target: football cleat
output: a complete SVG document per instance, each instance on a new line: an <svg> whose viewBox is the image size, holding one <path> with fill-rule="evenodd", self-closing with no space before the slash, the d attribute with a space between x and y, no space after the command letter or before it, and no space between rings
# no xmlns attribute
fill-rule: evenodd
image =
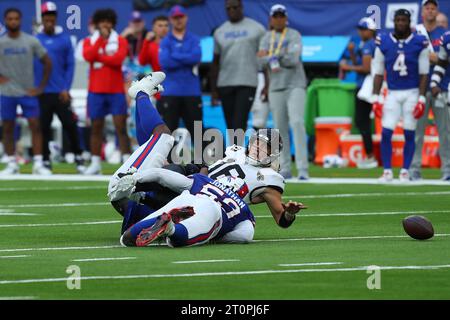
<svg viewBox="0 0 450 320"><path fill-rule="evenodd" d="M48 176L48 175L52 175L52 171L46 167L42 164L34 164L32 170L32 174Z"/></svg>
<svg viewBox="0 0 450 320"><path fill-rule="evenodd" d="M84 169L83 175L100 175L101 173L101 166L97 164L93 163L91 163L86 169L85 171Z"/></svg>
<svg viewBox="0 0 450 320"><path fill-rule="evenodd" d="M193 216L195 213L192 206L188 206L187 207L175 208L169 211L170 216L171 214L172 220L172 221L176 224L180 222Z"/></svg>
<svg viewBox="0 0 450 320"><path fill-rule="evenodd" d="M142 230L138 235L136 241L136 246L140 247L147 246L154 241L160 238L167 236L174 228L174 224L170 213L164 213L158 217L155 223L150 227Z"/></svg>
<svg viewBox="0 0 450 320"><path fill-rule="evenodd" d="M388 170L384 170L383 175L377 180L381 183L388 183L393 181L393 174L392 170L386 169Z"/></svg>
<svg viewBox="0 0 450 320"><path fill-rule="evenodd" d="M6 167L1 172L0 170L0 175L8 175L19 174L19 167L17 163L15 162L9 162Z"/></svg>
<svg viewBox="0 0 450 320"><path fill-rule="evenodd" d="M146 76L140 80L134 81L128 90L128 94L132 99L136 98L137 93L141 91L151 96L159 92L163 91L163 87L159 83L163 82L166 76L164 72L153 72Z"/></svg>
<svg viewBox="0 0 450 320"><path fill-rule="evenodd" d="M410 175L408 170L406 169L401 169L399 174L399 178L400 182L404 183L409 182L410 182Z"/></svg>

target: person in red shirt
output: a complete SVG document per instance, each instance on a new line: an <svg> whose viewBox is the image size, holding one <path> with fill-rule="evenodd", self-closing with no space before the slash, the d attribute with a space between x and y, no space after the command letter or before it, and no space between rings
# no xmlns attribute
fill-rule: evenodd
<svg viewBox="0 0 450 320"><path fill-rule="evenodd" d="M153 71L161 71L161 69L158 58L159 46L160 41L166 36L169 31L169 22L167 16L158 16L153 19L152 26L152 31L148 32L144 41L143 46L139 54L139 62L141 65L145 65L149 64L152 68Z"/></svg>
<svg viewBox="0 0 450 320"><path fill-rule="evenodd" d="M101 174L101 150L103 139L104 117L111 113L118 138L123 162L130 156L130 141L127 132L126 119L127 121L127 104L124 92L124 80L122 70L122 65L127 55L128 49L128 44L126 39L122 37L114 30L117 20L117 14L111 9L100 9L95 12L93 16L93 20L96 30L92 36L84 40L83 47L83 55L86 61L90 63L90 68L88 98L87 103L88 115L92 122L91 131L91 164L83 174Z"/></svg>

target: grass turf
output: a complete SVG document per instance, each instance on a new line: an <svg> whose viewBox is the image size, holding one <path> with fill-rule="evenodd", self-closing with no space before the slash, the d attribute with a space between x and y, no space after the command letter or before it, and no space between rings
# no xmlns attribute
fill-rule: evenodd
<svg viewBox="0 0 450 320"><path fill-rule="evenodd" d="M366 285L369 275L366 270L332 271L337 268L352 268L371 265L386 266L415 266L450 265L450 237L444 235L450 233L450 195L443 193L450 188L439 186L404 186L289 184L284 197L303 202L309 206L290 229L280 229L274 222L264 204L252 207L257 220L255 239L260 241L247 245L208 245L200 247L174 249L163 246L144 248L117 248L120 228L120 217L106 201L106 182L70 182L0 181L0 297L35 297L41 299L450 299L450 268L409 270L399 269L381 271L381 290L369 290ZM416 241L406 236L401 225L402 218L412 213L422 211L432 221L436 233L442 235L426 241ZM82 277L99 276L120 276L116 278L81 280L81 290L68 290L66 284L66 268L72 264L80 267ZM72 261L78 259L134 257L130 260L98 261ZM318 263L323 262L340 262L335 265L301 266L278 266L284 264ZM210 263L175 264L176 261L217 260L239 260ZM57 279L50 282L4 283L27 279ZM337 213L375 213L398 212L393 214L337 216ZM325 197L336 194L355 194L347 197ZM108 248L77 249L68 247L104 247ZM367 193L383 193L385 196L371 196ZM107 222L100 224L79 224L86 222ZM310 271L319 269L332 270L328 272ZM5 215L22 213L34 215ZM36 250L12 250L23 248ZM27 257L8 258L20 255ZM142 279L135 275L146 275Z"/></svg>

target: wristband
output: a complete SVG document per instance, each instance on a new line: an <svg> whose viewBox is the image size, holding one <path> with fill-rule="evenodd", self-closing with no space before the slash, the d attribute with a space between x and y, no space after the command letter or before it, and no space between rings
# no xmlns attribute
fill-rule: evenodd
<svg viewBox="0 0 450 320"><path fill-rule="evenodd" d="M425 104L426 102L426 97L422 95L420 95L419 98L419 102Z"/></svg>

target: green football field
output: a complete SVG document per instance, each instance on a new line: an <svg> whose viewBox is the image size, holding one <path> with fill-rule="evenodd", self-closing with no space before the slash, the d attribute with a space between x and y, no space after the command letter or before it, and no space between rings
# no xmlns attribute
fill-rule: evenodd
<svg viewBox="0 0 450 320"><path fill-rule="evenodd" d="M308 204L309 209L301 212L290 229L279 229L264 204L252 207L257 220L254 243L246 245L208 245L197 247L175 249L160 245L144 248L122 248L118 243L121 223L120 217L106 201L106 182L62 181L0 181L0 299L20 298L25 299L450 299L450 186L334 184L288 184L284 197ZM411 214L424 215L432 221L436 235L430 240L418 241L408 237L403 231L401 220ZM380 171L336 170L327 171L315 168L312 172L317 176L359 176L376 176ZM68 289L77 283L74 278L78 269L80 273L80 289ZM439 171L426 171L428 177L439 178ZM373 288L374 276L378 277L380 289ZM379 266L379 271L368 271L368 266Z"/></svg>

